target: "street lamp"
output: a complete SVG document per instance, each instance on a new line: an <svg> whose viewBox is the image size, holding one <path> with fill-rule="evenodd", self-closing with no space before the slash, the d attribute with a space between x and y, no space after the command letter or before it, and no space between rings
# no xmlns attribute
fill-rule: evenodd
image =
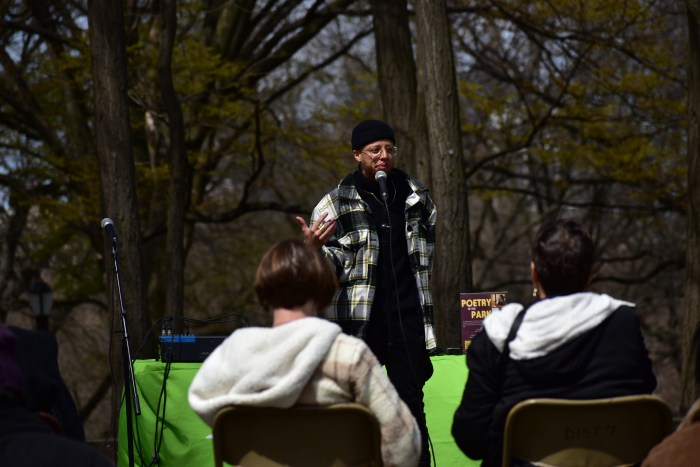
<svg viewBox="0 0 700 467"><path fill-rule="evenodd" d="M33 283L29 291L29 301L31 309L36 319L36 326L38 331L49 331L48 318L53 306L53 291L49 285L41 280L38 280Z"/></svg>

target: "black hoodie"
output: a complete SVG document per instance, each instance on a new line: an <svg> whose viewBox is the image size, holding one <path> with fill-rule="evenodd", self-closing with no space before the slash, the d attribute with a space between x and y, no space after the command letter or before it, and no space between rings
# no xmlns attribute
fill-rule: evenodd
<svg viewBox="0 0 700 467"><path fill-rule="evenodd" d="M590 399L650 393L656 388L656 381L634 307L603 294L581 293L573 295L546 299L531 306L527 311L515 339L510 344L510 357L502 375L499 369L502 347L514 317L523 307L517 304L509 305L499 312L495 312L484 322L484 330L473 339L467 354L468 378L461 403L454 416L452 434L461 450L472 459L484 459L483 466L501 466L503 428L508 411L517 403L525 399L542 397L574 399Z"/></svg>

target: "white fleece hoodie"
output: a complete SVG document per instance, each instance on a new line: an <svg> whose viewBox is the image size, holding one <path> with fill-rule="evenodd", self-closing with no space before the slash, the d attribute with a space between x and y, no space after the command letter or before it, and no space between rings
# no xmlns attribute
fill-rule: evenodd
<svg viewBox="0 0 700 467"><path fill-rule="evenodd" d="M589 292L573 294L545 299L532 304L526 313L516 336L510 344L510 358L514 360L528 360L546 355L577 337L596 327L612 314L620 305L635 306L634 304L616 299L608 295ZM504 344L516 315L524 308L521 304L513 303L505 306L499 311L492 313L484 319L484 328L489 338L499 351L503 351Z"/></svg>
<svg viewBox="0 0 700 467"><path fill-rule="evenodd" d="M305 318L274 327L252 327L236 330L209 355L194 378L189 389L188 399L191 406L208 424L212 424L217 411L227 405L244 405L287 408L294 404L342 329L337 324L318 318Z"/></svg>
<svg viewBox="0 0 700 467"><path fill-rule="evenodd" d="M304 405L325 405L347 402L357 402L369 408L379 421L382 439L382 456L385 466L411 467L416 465L420 457L420 433L414 417L401 399L374 355L362 340L341 333L340 326L317 317L307 317L271 328L245 328L235 331L206 359L190 386L188 397L190 405L201 418L211 426L217 412L226 405L243 405L286 408L298 403Z"/></svg>

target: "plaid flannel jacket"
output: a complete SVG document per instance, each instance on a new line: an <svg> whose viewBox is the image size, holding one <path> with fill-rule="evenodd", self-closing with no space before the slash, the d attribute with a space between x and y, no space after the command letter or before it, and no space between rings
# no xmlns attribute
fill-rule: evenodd
<svg viewBox="0 0 700 467"><path fill-rule="evenodd" d="M321 250L334 267L340 283L340 287L329 307L325 310L325 318L339 323L352 321L357 322L355 337L363 337L370 314L378 278L377 264L379 255L379 235L369 219L369 207L361 198L353 182L353 172L342 180L339 185L326 195L313 210L310 223L315 222L322 213L328 212L329 216L336 219L336 232ZM411 268L416 282L423 315L426 349L435 348L436 344L433 327L433 303L430 285L435 239L436 208L429 196L427 188L401 171L393 170L405 177L412 191L406 200L405 213L405 231Z"/></svg>

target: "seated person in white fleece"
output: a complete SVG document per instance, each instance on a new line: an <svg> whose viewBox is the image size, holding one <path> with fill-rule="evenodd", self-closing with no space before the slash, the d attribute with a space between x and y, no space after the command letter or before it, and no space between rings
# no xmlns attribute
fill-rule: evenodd
<svg viewBox="0 0 700 467"><path fill-rule="evenodd" d="M656 381L633 304L615 299L607 295L584 291L590 281L594 254L594 242L580 225L570 220L559 220L543 226L534 240L532 248L531 277L539 298L525 312L522 322L510 344L504 368L499 368L505 341L517 316L523 309L522 305L515 303L504 306L501 311L492 313L484 320L484 328L472 341L467 354L468 378L461 403L454 416L452 434L460 449L471 459L483 459L482 466L501 466L503 430L507 414L516 403L525 399L542 397L576 399L590 399L649 393L655 389Z"/></svg>
<svg viewBox="0 0 700 467"><path fill-rule="evenodd" d="M356 402L367 406L377 418L381 427L383 461L385 466L416 466L420 457L420 433L414 417L400 398L374 355L362 340L343 334L337 324L317 317L318 311L328 305L338 286L335 273L317 250L298 240L286 240L276 244L264 255L258 268L254 288L259 301L264 306L272 309L273 323L272 328L252 327L236 330L204 361L189 389L189 404L210 426L218 410L227 405L243 405L287 408L296 405L327 405L346 402Z"/></svg>

